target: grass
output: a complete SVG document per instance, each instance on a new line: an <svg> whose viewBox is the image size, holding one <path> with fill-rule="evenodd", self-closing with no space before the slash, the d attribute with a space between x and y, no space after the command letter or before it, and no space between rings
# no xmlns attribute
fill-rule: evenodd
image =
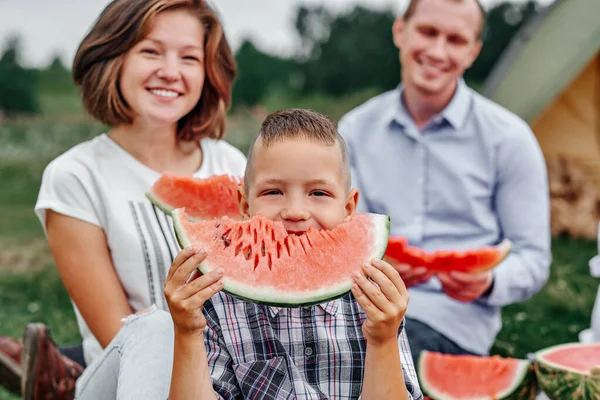
<svg viewBox="0 0 600 400"><path fill-rule="evenodd" d="M47 115L38 118L4 122L0 127L0 269L0 333L20 337L26 322L40 321L48 324L56 341L61 344L70 344L80 339L71 303L56 271L39 222L33 212L43 170L49 161L70 147L105 130L103 126L85 119L75 100L67 96L59 101L58 108L47 96L43 102ZM553 262L549 281L542 291L526 302L505 307L503 311L503 326L491 353L514 357L525 357L529 353L554 344L576 341L578 332L589 326L591 312L599 281L590 277L587 262L596 252L596 242L559 238L552 241ZM229 118L227 140L245 152L252 137L257 131L266 112L289 106L309 107L338 118L345 112L373 94L367 91L342 99L332 99L322 96L294 101L280 97L275 93L266 100L263 107L236 112ZM0 387L0 400L16 399Z"/></svg>

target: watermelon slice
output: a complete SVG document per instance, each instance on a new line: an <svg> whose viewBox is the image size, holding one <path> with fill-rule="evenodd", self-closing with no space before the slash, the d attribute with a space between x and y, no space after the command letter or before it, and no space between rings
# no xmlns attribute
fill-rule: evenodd
<svg viewBox="0 0 600 400"><path fill-rule="evenodd" d="M311 228L300 235L289 235L281 222L275 222L258 215L244 221L236 221L226 217L208 221L190 221L184 209L175 209L172 214L176 234L182 248L192 244L207 250L208 256L198 268L204 275L218 267L224 268L223 290L233 295L263 304L287 307L311 305L327 301L345 295L353 284L352 274L361 271L362 266L374 258L382 258L386 248L389 232L389 216L365 213L356 214L349 220L330 230L315 230Z"/></svg>
<svg viewBox="0 0 600 400"><path fill-rule="evenodd" d="M566 343L541 350L535 353L535 370L541 389L552 399L571 399L594 400L600 399L600 343Z"/></svg>
<svg viewBox="0 0 600 400"><path fill-rule="evenodd" d="M531 361L495 356L483 357L467 355L450 355L426 351L421 351L418 363L418 376L422 391L433 400L465 400L536 399L537 386Z"/></svg>
<svg viewBox="0 0 600 400"><path fill-rule="evenodd" d="M461 250L438 250L434 252L427 252L417 247L409 246L406 238L402 237L390 237L385 257L394 261L407 264L416 267L421 266L435 272L451 272L455 271L471 273L481 272L489 270L498 265L510 252L512 248L512 244L509 239L504 239L500 244L493 246L488 246L477 249Z"/></svg>
<svg viewBox="0 0 600 400"><path fill-rule="evenodd" d="M166 213L171 213L174 209L185 207L188 217L194 220L200 220L218 218L224 216L234 219L240 219L237 195L238 186L243 185L243 180L238 177L232 177L228 175L217 175L204 179L167 174L163 174L146 194L150 201Z"/></svg>

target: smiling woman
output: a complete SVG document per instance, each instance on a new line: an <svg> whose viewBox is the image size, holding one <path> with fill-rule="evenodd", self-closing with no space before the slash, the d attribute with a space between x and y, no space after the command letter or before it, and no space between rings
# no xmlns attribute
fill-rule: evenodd
<svg viewBox="0 0 600 400"><path fill-rule="evenodd" d="M225 113L230 104L232 83L236 73L235 61L216 15L203 0L115 0L108 5L81 44L74 60L73 77L80 90L84 108L96 119L110 127L109 131L76 146L52 161L45 169L35 210L45 230L58 271L74 305L83 343L70 351L56 348L45 326L39 323L28 326L23 341L0 340L0 372L5 371L4 362L11 362L10 374L0 374L3 386L13 388L21 386L24 398L74 398L76 380L82 373L84 367L106 355L114 355L115 339L123 326L122 318L152 306L167 310L163 289L167 271L179 249L172 233L172 221L154 208L144 194L163 173L204 178L214 175L242 176L246 159L239 150L221 140L225 127ZM98 392L94 385L78 383L81 397L100 398L132 397L139 398L166 397L169 382L161 376L153 376L152 363L165 363L162 355L147 351L143 370L131 364L134 374L124 371L120 381L130 379L140 383L138 373L148 373L143 381L156 384L140 385L135 394ZM22 362L11 356L23 353ZM150 390L149 395L141 394L143 389ZM85 374L93 375L94 367ZM103 357L104 365L111 362Z"/></svg>

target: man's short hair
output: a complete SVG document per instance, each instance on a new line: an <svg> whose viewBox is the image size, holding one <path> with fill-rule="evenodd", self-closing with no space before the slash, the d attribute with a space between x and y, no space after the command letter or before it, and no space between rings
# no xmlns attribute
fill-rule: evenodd
<svg viewBox="0 0 600 400"><path fill-rule="evenodd" d="M249 149L247 159L244 182L247 193L248 193L254 148L259 138L262 146L267 147L273 144L286 140L306 140L327 146L332 146L339 144L341 152L343 166L342 166L348 189L350 185L350 171L347 147L343 137L339 134L336 123L326 115L307 109L290 108L277 111L267 116L263 122L260 130L258 134L254 139Z"/></svg>
<svg viewBox="0 0 600 400"><path fill-rule="evenodd" d="M480 28L478 32L478 38L482 36L484 31L486 18L486 12L481 3L480 0L447 0L457 2L470 1L475 1L481 13L481 23ZM406 22L413 16L416 10L417 5L419 4L421 0L410 0L405 12L404 13L403 18Z"/></svg>

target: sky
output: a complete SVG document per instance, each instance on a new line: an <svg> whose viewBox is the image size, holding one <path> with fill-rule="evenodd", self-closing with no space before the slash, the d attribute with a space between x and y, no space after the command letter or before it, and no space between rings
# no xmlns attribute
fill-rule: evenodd
<svg viewBox="0 0 600 400"><path fill-rule="evenodd" d="M66 64L70 65L78 45L99 14L110 1L106 0L0 0L0 48L4 47L5 39L12 34L18 34L22 44L22 64L32 67L42 67L48 64L55 54L59 54ZM277 54L284 54L297 45L293 22L295 11L300 4L322 4L331 9L341 12L358 4L380 9L386 8L398 13L403 12L408 0L211 0L221 17L228 39L235 50L244 38L250 38L262 50ZM502 0L481 0L486 9ZM537 0L540 4L547 5L555 0ZM527 0L510 0L517 3Z"/></svg>

